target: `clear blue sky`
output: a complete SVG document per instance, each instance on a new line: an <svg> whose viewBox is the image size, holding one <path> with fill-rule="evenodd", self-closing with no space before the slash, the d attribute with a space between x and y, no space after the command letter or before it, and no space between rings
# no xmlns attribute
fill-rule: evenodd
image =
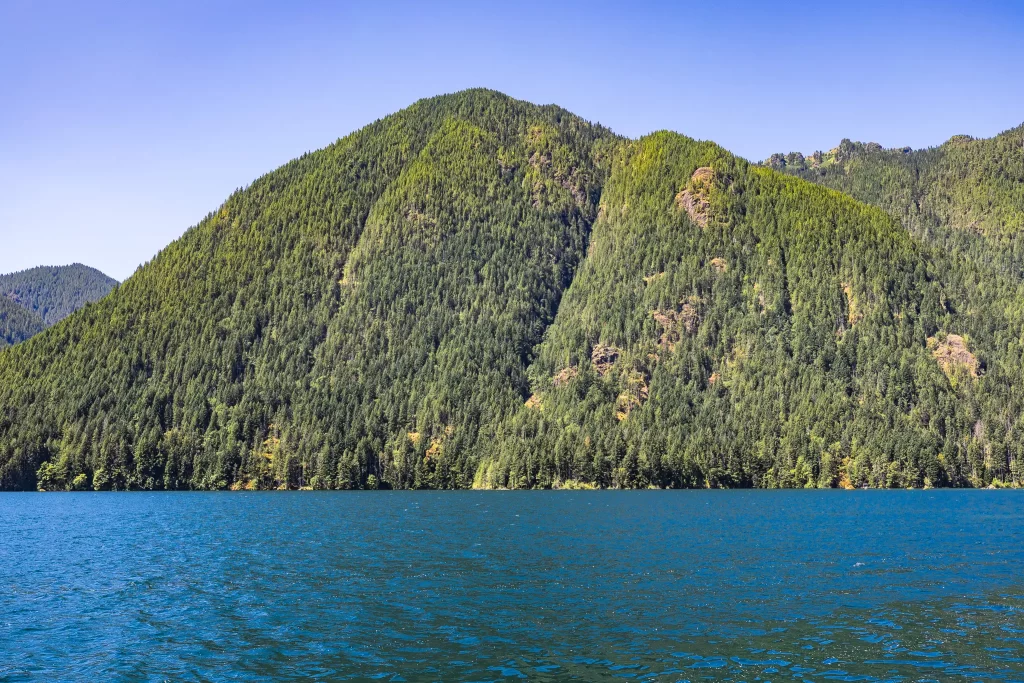
<svg viewBox="0 0 1024 683"><path fill-rule="evenodd" d="M717 142L746 158L761 159L776 151L830 149L843 137L919 147L941 143L955 133L987 137L1024 122L1024 2L764 2L595 2L365 3L189 0L130 2L0 0L0 273L43 264L85 262L121 280L218 205L231 191L307 150L315 149L422 97L483 85L537 103L556 103L631 137L664 128Z"/></svg>

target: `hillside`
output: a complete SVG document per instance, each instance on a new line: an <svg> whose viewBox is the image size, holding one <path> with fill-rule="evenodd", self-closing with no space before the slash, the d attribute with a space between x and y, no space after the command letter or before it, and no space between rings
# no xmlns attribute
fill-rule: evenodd
<svg viewBox="0 0 1024 683"><path fill-rule="evenodd" d="M800 153L775 154L766 163L773 168L845 192L860 200L880 207L898 218L911 233L936 246L982 262L1004 274L1019 278L1024 277L1024 129L1023 125L989 139L975 139L959 134L938 147L918 150L908 148L886 149L875 143L862 143L843 140L839 146L826 153L818 152L806 157Z"/></svg>
<svg viewBox="0 0 1024 683"><path fill-rule="evenodd" d="M994 460L1020 463L1019 446L1021 402L1019 388L1024 382L1022 343L1024 336L1024 125L987 140L959 135L940 146L923 150L885 149L874 143L843 142L829 153L774 155L765 165L834 189L880 207L899 220L930 257L935 278L943 292L944 306L957 313L955 326L959 336L969 340L975 355L987 359L983 378L958 387L962 400L976 418L974 439L967 443L985 464Z"/></svg>
<svg viewBox="0 0 1024 683"><path fill-rule="evenodd" d="M945 308L927 257L892 219L845 196L744 163L713 145L661 132L625 146L613 165L591 241L591 254L568 293L531 369L534 396L502 431L498 457L481 471L480 485L529 486L576 479L606 486L915 486L965 483L984 470L972 459L970 414L959 403L957 385L976 382L973 366L951 360L943 371L932 352L953 342L958 318Z"/></svg>
<svg viewBox="0 0 1024 683"><path fill-rule="evenodd" d="M489 91L475 90L418 102L325 148L297 159L241 190L104 299L0 356L0 487L8 489L293 488L628 486L869 486L977 485L1021 479L1021 391L1008 370L1019 366L1020 346L984 347L962 331L970 315L953 305L932 255L885 213L808 182L747 164L714 145L663 132L630 142L554 106L536 106Z"/></svg>
<svg viewBox="0 0 1024 683"><path fill-rule="evenodd" d="M397 486L412 485L415 471L408 433L422 433L420 445L445 435L445 455L435 480L439 486L465 486L474 477L478 430L520 404L531 356L583 256L603 174L597 162L614 137L559 108L532 106L484 90L421 102L265 176L234 196L104 299L0 359L0 434L0 487L35 488L38 466L49 461L42 486L71 487L84 474L88 486L102 488L336 486L364 486L376 479Z"/></svg>
<svg viewBox="0 0 1024 683"><path fill-rule="evenodd" d="M117 285L117 281L92 268L79 264L69 266L49 267L39 267L11 274L0 275L0 294L38 315L47 326L53 325L88 303L96 301L107 295Z"/></svg>
<svg viewBox="0 0 1024 683"><path fill-rule="evenodd" d="M44 323L38 316L5 297L0 297L0 349L19 343L31 337L44 329Z"/></svg>

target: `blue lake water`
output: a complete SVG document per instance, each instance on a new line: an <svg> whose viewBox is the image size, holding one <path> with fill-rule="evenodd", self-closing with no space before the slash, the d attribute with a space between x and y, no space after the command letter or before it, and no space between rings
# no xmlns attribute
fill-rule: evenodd
<svg viewBox="0 0 1024 683"><path fill-rule="evenodd" d="M0 494L0 681L43 680L187 681L378 680L409 681L579 680L704 681L1024 681L1024 491L644 491L636 492L487 492Z"/></svg>

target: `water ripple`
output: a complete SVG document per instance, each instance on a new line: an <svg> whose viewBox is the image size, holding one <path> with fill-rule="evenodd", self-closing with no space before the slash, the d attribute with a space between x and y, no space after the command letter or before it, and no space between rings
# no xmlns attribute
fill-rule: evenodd
<svg viewBox="0 0 1024 683"><path fill-rule="evenodd" d="M44 680L183 681L381 680L392 681L612 681L871 681L1024 680L1024 626L1021 569L1024 565L1024 497L1018 492L637 492L124 494L0 495L0 681Z"/></svg>

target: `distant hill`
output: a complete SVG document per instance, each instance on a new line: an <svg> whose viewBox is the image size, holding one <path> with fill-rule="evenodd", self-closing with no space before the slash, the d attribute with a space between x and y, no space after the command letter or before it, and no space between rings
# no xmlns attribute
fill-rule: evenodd
<svg viewBox="0 0 1024 683"><path fill-rule="evenodd" d="M908 148L883 149L879 144L844 141L830 152L776 154L764 163L770 167L847 193L860 200L880 207L899 219L910 232L930 244L985 263L1003 273L1019 278L1024 277L1024 129L1022 125L989 139L976 139L963 135L955 136L940 146L918 150Z"/></svg>
<svg viewBox="0 0 1024 683"><path fill-rule="evenodd" d="M50 327L86 304L103 298L117 285L117 281L95 269L79 264L67 266L49 267L39 267L11 274L0 275L0 296L11 300L39 316L45 325Z"/></svg>
<svg viewBox="0 0 1024 683"><path fill-rule="evenodd" d="M45 326L42 320L34 313L4 297L0 297L0 349L22 342L43 330Z"/></svg>
<svg viewBox="0 0 1024 683"><path fill-rule="evenodd" d="M983 486L1024 483L1024 302L1012 273L948 255L889 213L834 190L738 159L715 144L664 131L631 141L555 106L538 106L483 89L424 100L261 177L233 196L106 297L24 343L0 352L0 489L725 487ZM956 225L945 231L986 236L1003 230Z"/></svg>

